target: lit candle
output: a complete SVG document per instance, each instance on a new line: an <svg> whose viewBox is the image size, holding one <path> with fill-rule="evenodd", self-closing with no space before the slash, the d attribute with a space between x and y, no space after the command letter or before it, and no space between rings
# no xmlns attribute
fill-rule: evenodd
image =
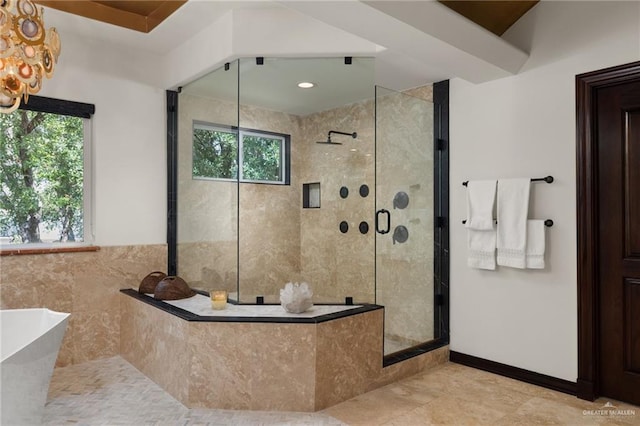
<svg viewBox="0 0 640 426"><path fill-rule="evenodd" d="M223 290L216 291L211 291L210 293L212 309L217 310L222 310L226 308L227 298L227 292Z"/></svg>

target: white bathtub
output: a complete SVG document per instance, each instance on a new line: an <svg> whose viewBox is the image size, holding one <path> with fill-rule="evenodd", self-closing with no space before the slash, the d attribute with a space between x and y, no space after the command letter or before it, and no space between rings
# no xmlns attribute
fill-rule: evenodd
<svg viewBox="0 0 640 426"><path fill-rule="evenodd" d="M0 425L33 425L41 423L43 411L54 366L66 328L69 314L56 312L43 308L39 309L0 310L0 326L1 330L0 341Z"/></svg>

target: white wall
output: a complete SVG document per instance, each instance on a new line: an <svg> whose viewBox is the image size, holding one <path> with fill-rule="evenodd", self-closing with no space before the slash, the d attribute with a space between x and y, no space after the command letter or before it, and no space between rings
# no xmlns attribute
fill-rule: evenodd
<svg viewBox="0 0 640 426"><path fill-rule="evenodd" d="M476 85L457 79L451 81L451 350L468 354L572 381L577 379L576 185L575 154L575 75L640 59L639 38L640 2L557 2L540 2L504 36L532 54L519 75ZM460 221L465 218L466 189L460 183L470 179L509 177L542 177L550 174L556 178L554 184L538 183L532 185L530 218L554 219L555 225L547 231L546 269L538 271L525 271L502 267L494 271L473 270L466 266L466 232Z"/></svg>
<svg viewBox="0 0 640 426"><path fill-rule="evenodd" d="M40 95L68 100L95 104L97 113L93 116L95 244L102 245L156 244L166 242L166 131L165 90L184 83L238 56L270 53L275 56L324 55L340 56L346 52L374 54L376 46L357 37L329 27L294 11L277 8L228 12L176 48L162 55L138 48L78 36L87 20L73 19L61 12L47 9L47 25L57 27L62 40L62 52L52 80L45 80ZM106 23L92 26L107 31ZM245 31L251 25L256 31ZM135 39L139 34L129 34Z"/></svg>
<svg viewBox="0 0 640 426"><path fill-rule="evenodd" d="M116 48L102 42L65 36L64 28L58 28L62 39L62 53L52 79L43 81L43 88L39 95L61 99L95 104L96 112L93 117L94 189L95 244L103 245L161 244L166 242L166 133L165 90L142 82L146 77L153 82L157 61L156 57Z"/></svg>
<svg viewBox="0 0 640 426"><path fill-rule="evenodd" d="M284 57L339 57L347 54L353 56L374 56L378 48L376 44L323 23L295 11L282 8L268 8L244 9L240 8L226 13L214 22L168 53L163 60L164 83L165 87L174 87L185 84L237 58L257 56Z"/></svg>

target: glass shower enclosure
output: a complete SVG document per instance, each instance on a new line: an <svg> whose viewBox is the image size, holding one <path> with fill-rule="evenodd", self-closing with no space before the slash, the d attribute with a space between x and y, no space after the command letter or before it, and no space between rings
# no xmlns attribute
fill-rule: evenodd
<svg viewBox="0 0 640 426"><path fill-rule="evenodd" d="M428 343L438 336L434 292L434 107L429 86L402 93L375 86L374 58L245 58L231 62L183 87L178 97L177 168L177 224L175 269L192 287L204 290L225 289L236 303L279 303L279 291L288 282L308 282L314 293L314 303L375 303L385 306L385 355ZM297 84L307 82L315 87L303 88Z"/></svg>
<svg viewBox="0 0 640 426"><path fill-rule="evenodd" d="M431 93L426 94L417 91L412 95L376 87L376 257L376 303L385 306L385 354L393 353L434 339L434 133L433 129L434 103L424 99Z"/></svg>

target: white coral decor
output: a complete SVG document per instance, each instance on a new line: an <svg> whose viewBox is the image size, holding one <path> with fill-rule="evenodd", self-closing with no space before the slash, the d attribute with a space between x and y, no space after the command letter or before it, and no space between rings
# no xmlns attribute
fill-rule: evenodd
<svg viewBox="0 0 640 426"><path fill-rule="evenodd" d="M291 313L301 313L307 310L313 305L312 300L313 293L306 282L299 284L290 282L285 285L284 289L280 289L280 298L281 304L285 311Z"/></svg>

